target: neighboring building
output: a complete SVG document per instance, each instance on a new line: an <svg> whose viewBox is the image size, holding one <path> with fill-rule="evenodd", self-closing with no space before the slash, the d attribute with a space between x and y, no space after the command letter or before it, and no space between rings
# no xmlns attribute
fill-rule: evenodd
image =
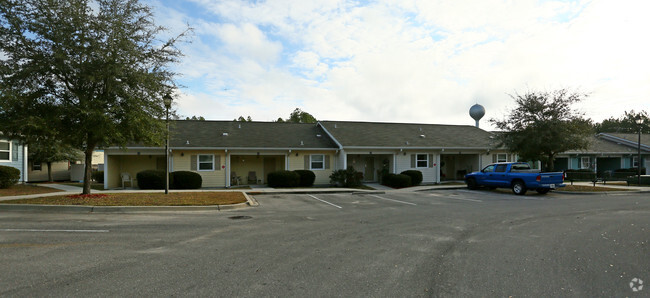
<svg viewBox="0 0 650 298"><path fill-rule="evenodd" d="M83 160L79 161L60 161L51 163L52 167L52 175L54 181L79 181L83 180L83 175L84 167ZM28 164L28 172L29 182L37 182L48 181L48 165L44 162L30 162ZM93 171L98 170L103 170L104 156L103 150L97 150L93 152L92 159L92 163Z"/></svg>
<svg viewBox="0 0 650 298"><path fill-rule="evenodd" d="M195 171L203 177L203 187L228 187L238 184L264 184L268 173L278 170L309 169L316 174L315 184L328 184L331 172L351 166L364 174L364 181L378 181L380 170L385 166L391 174L410 169L423 171L424 183L433 183L448 179L463 179L464 174L478 170L493 161L509 161L513 157L503 150L497 150L491 147L492 134L473 126L336 121L325 121L313 124L262 122L204 121L179 120L172 123L170 135L170 171ZM113 147L105 148L105 188L121 187L123 172L133 178L142 170L166 168L164 147L152 147L132 145L124 149Z"/></svg>
<svg viewBox="0 0 650 298"><path fill-rule="evenodd" d="M585 150L581 150L565 152L557 155L555 162L555 170L560 171L571 169L589 169L600 174L606 171L612 171L618 169L636 168L640 163L645 172L641 174L650 175L650 135L642 135L641 142L641 162L638 161L638 134L600 133L592 139L589 147Z"/></svg>
<svg viewBox="0 0 650 298"><path fill-rule="evenodd" d="M0 138L0 165L13 167L21 171L19 182L24 182L28 181L27 157L27 146L15 140L11 140L5 139Z"/></svg>

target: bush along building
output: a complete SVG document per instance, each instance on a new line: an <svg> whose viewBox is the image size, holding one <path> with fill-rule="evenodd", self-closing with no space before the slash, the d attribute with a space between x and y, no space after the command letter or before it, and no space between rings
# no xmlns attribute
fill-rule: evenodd
<svg viewBox="0 0 650 298"><path fill-rule="evenodd" d="M147 170L191 171L201 175L203 187L229 187L239 185L267 184L268 174L277 171L311 170L315 175L314 185L330 184L330 175L336 170L352 168L363 174L363 182L378 182L383 174L392 173L398 174L407 170L416 170L422 172L422 183L438 183L445 180L461 180L465 174L477 170L494 161L508 161L514 158L503 149L495 149L492 143L491 133L473 126L401 123L323 121L313 124L266 122L208 121L178 120L171 123L170 133L169 164L166 163L164 147L154 147L139 145L130 145L125 148L111 147L104 149L104 187L108 189L121 187L124 176L128 180L125 185L138 186L137 173Z"/></svg>

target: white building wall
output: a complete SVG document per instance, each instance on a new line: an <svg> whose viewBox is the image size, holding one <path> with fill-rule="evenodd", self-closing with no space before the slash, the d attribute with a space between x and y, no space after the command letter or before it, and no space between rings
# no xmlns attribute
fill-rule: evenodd
<svg viewBox="0 0 650 298"><path fill-rule="evenodd" d="M398 174L406 170L417 170L422 172L423 178L423 183L434 183L439 182L439 164L438 159L439 153L432 151L404 151L398 153L395 158L395 172ZM430 167L424 168L411 167L411 154L427 154L429 157L429 161Z"/></svg>

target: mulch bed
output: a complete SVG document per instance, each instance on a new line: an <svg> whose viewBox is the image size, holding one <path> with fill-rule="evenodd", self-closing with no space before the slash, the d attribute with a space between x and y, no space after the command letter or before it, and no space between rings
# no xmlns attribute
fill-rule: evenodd
<svg viewBox="0 0 650 298"><path fill-rule="evenodd" d="M8 196L23 195L39 194L57 192L63 191L57 189L32 185L17 184L8 188L0 189L0 197Z"/></svg>

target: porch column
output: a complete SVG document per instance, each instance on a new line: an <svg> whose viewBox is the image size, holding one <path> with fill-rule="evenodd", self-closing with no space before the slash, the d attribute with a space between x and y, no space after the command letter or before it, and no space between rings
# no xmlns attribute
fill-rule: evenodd
<svg viewBox="0 0 650 298"><path fill-rule="evenodd" d="M226 188L230 188L231 186L231 178L232 180L231 174L232 176L230 169L230 153L226 150L225 155L226 153L225 160L225 167L226 165L225 171L226 169L225 176L225 186Z"/></svg>
<svg viewBox="0 0 650 298"><path fill-rule="evenodd" d="M437 167L436 182L437 183L439 184L441 181L441 177L440 179L441 173L441 154L439 153L437 154L436 155L436 163Z"/></svg>
<svg viewBox="0 0 650 298"><path fill-rule="evenodd" d="M108 189L108 168L108 155L105 149L104 151L104 188L105 190Z"/></svg>

